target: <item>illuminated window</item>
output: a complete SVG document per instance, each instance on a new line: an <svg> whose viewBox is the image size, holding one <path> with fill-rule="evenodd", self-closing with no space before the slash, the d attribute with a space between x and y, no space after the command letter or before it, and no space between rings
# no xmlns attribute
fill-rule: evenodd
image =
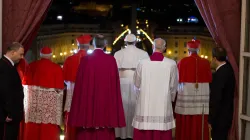
<svg viewBox="0 0 250 140"><path fill-rule="evenodd" d="M184 42L184 47L188 46L187 45L187 42Z"/></svg>
<svg viewBox="0 0 250 140"><path fill-rule="evenodd" d="M175 47L178 47L178 41L175 42Z"/></svg>

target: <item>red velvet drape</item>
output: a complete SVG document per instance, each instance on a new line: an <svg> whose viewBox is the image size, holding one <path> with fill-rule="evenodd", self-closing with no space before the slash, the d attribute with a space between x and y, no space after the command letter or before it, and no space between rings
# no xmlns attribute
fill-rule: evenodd
<svg viewBox="0 0 250 140"><path fill-rule="evenodd" d="M27 52L36 36L40 26L44 19L52 2L52 0L3 0L3 50L3 54L6 50L8 44L15 41L21 43L25 48L25 53ZM21 78L23 77L23 73L26 71L28 64L24 58L23 60L21 60L17 67L19 74ZM20 125L20 129L19 140L23 140L24 122L23 120Z"/></svg>
<svg viewBox="0 0 250 140"><path fill-rule="evenodd" d="M19 42L24 45L25 49L25 53L28 50L43 20L52 1L53 0L3 0L3 52L5 52L8 44L14 41Z"/></svg>
<svg viewBox="0 0 250 140"><path fill-rule="evenodd" d="M234 69L237 82L237 89L238 89L239 73L239 69L238 65L239 63L240 43L241 11L241 0L195 0L197 6L210 32L213 38L218 45L224 47L227 51L229 60L232 65ZM233 124L230 134L230 140L238 140L238 91L235 94L235 99L234 104L235 102L235 108Z"/></svg>

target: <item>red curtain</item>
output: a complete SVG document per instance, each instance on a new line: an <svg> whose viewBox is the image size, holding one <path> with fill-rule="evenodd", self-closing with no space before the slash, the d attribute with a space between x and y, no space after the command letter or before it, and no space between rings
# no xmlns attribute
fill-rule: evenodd
<svg viewBox="0 0 250 140"><path fill-rule="evenodd" d="M241 12L241 0L195 0L197 6L210 32L213 38L218 45L224 47L227 51L229 60L232 65L234 69L237 83L236 87L238 89L239 73L239 69L238 65L239 65L240 42ZM234 118L232 128L229 135L230 139L231 140L238 140L238 90L235 94L235 107Z"/></svg>
<svg viewBox="0 0 250 140"><path fill-rule="evenodd" d="M52 2L52 0L3 0L3 52L5 52L8 44L14 41L19 42L24 45L25 49L25 53L27 51L31 45L32 42L35 37L44 18L45 17L49 7Z"/></svg>
<svg viewBox="0 0 250 140"><path fill-rule="evenodd" d="M27 52L36 36L40 26L47 14L49 8L52 2L52 0L3 0L3 45L2 43L3 48L3 52L5 52L9 43L16 41L16 42L20 42L25 48L25 53ZM21 60L17 67L19 74L21 78L23 77L23 73L27 70L28 64L24 58L23 60ZM24 121L22 121L20 125L19 138L19 140L23 140Z"/></svg>

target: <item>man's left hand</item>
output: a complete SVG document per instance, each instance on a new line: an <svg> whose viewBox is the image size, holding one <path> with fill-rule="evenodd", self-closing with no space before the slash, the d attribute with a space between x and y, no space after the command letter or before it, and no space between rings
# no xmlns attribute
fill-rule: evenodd
<svg viewBox="0 0 250 140"><path fill-rule="evenodd" d="M11 118L7 117L6 120L6 122L11 122L13 120Z"/></svg>
<svg viewBox="0 0 250 140"><path fill-rule="evenodd" d="M212 130L212 128L211 124L208 124L209 129Z"/></svg>

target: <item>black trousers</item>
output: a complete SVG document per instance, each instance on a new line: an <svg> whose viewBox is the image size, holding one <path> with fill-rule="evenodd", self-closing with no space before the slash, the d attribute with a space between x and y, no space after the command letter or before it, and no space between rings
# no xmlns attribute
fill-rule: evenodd
<svg viewBox="0 0 250 140"><path fill-rule="evenodd" d="M18 138L20 123L21 122L10 122L8 123L0 123L0 140L17 140Z"/></svg>
<svg viewBox="0 0 250 140"><path fill-rule="evenodd" d="M226 126L222 127L222 126L217 127L219 126L215 127L217 126L213 127L212 126L211 136L212 134L212 139L215 140L228 140L228 136L230 129L230 127Z"/></svg>

